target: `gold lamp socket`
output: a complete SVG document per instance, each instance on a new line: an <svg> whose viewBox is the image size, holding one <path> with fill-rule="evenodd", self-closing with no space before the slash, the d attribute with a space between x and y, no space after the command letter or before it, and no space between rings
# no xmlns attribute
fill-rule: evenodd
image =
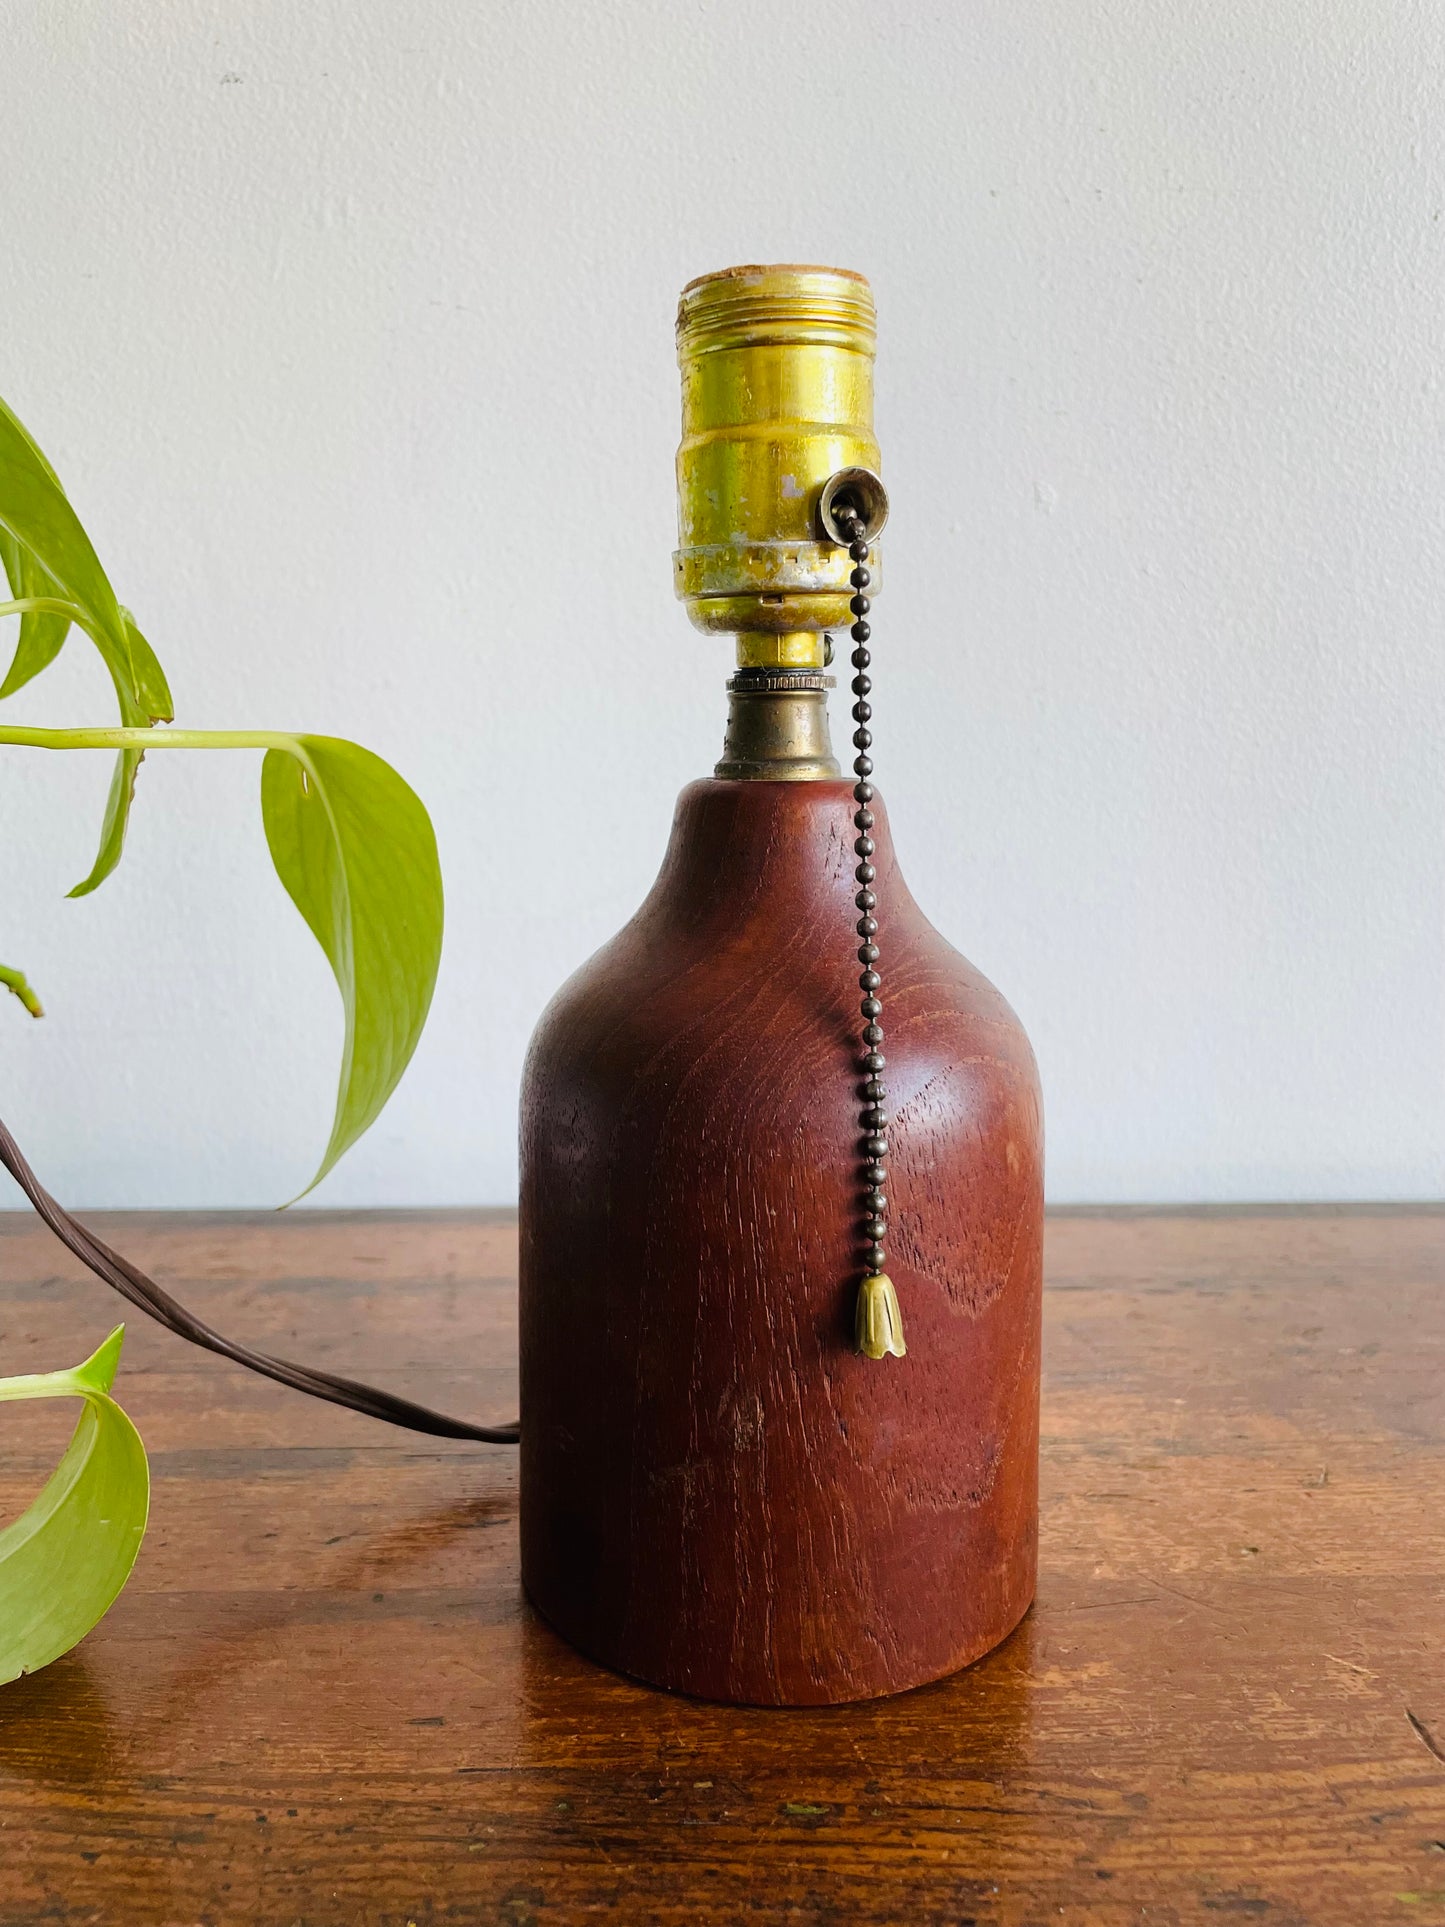
<svg viewBox="0 0 1445 1927"><path fill-rule="evenodd" d="M682 381L682 439L677 456L679 547L674 558L676 592L699 630L737 634L740 665L808 668L822 665L824 631L848 626L851 560L831 510L844 495L865 519L870 541L871 597L880 590L876 534L886 513L873 420L874 301L866 279L848 271L815 266L738 266L701 277L684 288L678 311L677 339Z"/></svg>

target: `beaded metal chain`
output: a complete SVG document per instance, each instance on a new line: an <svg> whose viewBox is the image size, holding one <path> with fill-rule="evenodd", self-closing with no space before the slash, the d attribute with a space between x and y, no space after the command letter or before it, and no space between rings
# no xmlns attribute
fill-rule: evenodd
<svg viewBox="0 0 1445 1927"><path fill-rule="evenodd" d="M862 1111L866 1271L859 1288L855 1320L855 1348L870 1359L906 1355L901 1314L894 1286L886 1274L888 1121L884 1068L880 962L874 864L872 759L870 651L868 543L866 525L857 507L839 501L832 510L838 527L849 537L848 552L854 565L850 574L854 678L852 682L855 759L854 814L859 948L863 1056Z"/></svg>

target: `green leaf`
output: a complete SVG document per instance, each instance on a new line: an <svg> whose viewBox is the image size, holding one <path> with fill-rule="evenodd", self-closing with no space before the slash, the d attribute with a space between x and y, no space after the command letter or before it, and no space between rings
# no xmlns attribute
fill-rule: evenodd
<svg viewBox="0 0 1445 1927"><path fill-rule="evenodd" d="M91 620L93 637L118 686L129 690L138 706L142 705L126 623L112 588L88 538L46 458L7 405L0 400L0 525Z"/></svg>
<svg viewBox="0 0 1445 1927"><path fill-rule="evenodd" d="M118 681L116 686L123 719L128 724L141 727L174 720L174 705L168 683L160 664L129 610L122 607L121 613L128 639L133 676L133 689L124 689ZM128 706L134 709L134 714L126 714Z"/></svg>
<svg viewBox="0 0 1445 1927"><path fill-rule="evenodd" d="M19 633L13 660L0 688L0 701L14 694L54 660L63 645L71 626L69 618L52 612L30 610L21 615ZM62 590L7 528L0 528L0 561L15 599L62 595Z"/></svg>
<svg viewBox="0 0 1445 1927"><path fill-rule="evenodd" d="M0 691L0 700L15 693L56 658L71 626L70 618L48 611L28 611L21 618L16 651ZM0 561L16 599L45 596L64 597L64 590L12 530L0 521ZM10 422L47 478L63 494L58 478L42 451L12 414Z"/></svg>
<svg viewBox="0 0 1445 1927"><path fill-rule="evenodd" d="M163 670L130 612L121 606L49 461L10 409L0 400L0 558L15 598L54 597L71 602L103 658L115 687L121 720L127 726L143 727L173 718L173 702ZM29 610L23 613L15 653L0 691L0 700L20 689L57 657L71 625L70 616L54 610ZM128 752L118 760L109 794L98 853L89 875L69 893L74 897L90 893L114 870L122 854L140 756Z"/></svg>
<svg viewBox="0 0 1445 1927"><path fill-rule="evenodd" d="M119 1360L124 1330L119 1326L90 1359L74 1370L0 1380L0 1401L81 1396L86 1404L64 1456L30 1509L0 1534L0 1684L40 1669L66 1653L94 1627L120 1593L134 1565L146 1526L149 1502L149 1470L144 1448L134 1425L109 1395Z"/></svg>
<svg viewBox="0 0 1445 1927"><path fill-rule="evenodd" d="M342 996L346 1028L337 1104L331 1137L311 1190L376 1117L407 1066L425 1023L439 963L443 928L443 893L435 837L424 806L403 779L383 760L349 741L301 735L288 750L269 749L262 766L262 809L267 840L278 875L328 958Z"/></svg>
<svg viewBox="0 0 1445 1927"><path fill-rule="evenodd" d="M125 749L118 754L109 791L98 852L90 873L66 894L72 899L90 894L114 871L122 855L138 769L144 757L144 751Z"/></svg>
<svg viewBox="0 0 1445 1927"><path fill-rule="evenodd" d="M118 755L110 787L97 856L88 876L67 893L71 899L92 893L114 870L121 859L138 772L145 751L126 749ZM163 670L128 610L120 611L129 637L138 695L116 679L116 689L122 720L127 726L144 727L173 718L173 703Z"/></svg>

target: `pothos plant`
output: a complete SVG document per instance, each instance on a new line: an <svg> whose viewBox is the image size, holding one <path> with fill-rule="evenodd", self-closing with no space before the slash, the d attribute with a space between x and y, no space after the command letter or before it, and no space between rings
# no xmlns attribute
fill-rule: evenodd
<svg viewBox="0 0 1445 1927"><path fill-rule="evenodd" d="M0 699L11 697L53 663L74 631L97 649L114 687L119 723L94 727L36 728L0 725L0 744L49 751L110 750L115 764L94 864L69 895L82 898L106 881L121 860L140 765L148 751L249 750L261 752L261 820L276 873L327 957L341 994L346 1027L332 1132L310 1185L317 1183L377 1116L411 1059L430 1005L443 937L443 892L433 829L420 799L385 761L354 743L321 735L174 728L172 695L160 664L131 612L121 604L52 466L11 410L0 400L0 559L11 595L0 612L19 624ZM79 1396L85 1405L68 1450L33 1506L0 1534L0 1684L47 1664L83 1637L119 1595L139 1550L149 1505L148 1469L140 1437L110 1395L124 1328L75 1370L0 1380L0 1400ZM0 981L34 1018L42 1014L40 999L17 964L2 963Z"/></svg>

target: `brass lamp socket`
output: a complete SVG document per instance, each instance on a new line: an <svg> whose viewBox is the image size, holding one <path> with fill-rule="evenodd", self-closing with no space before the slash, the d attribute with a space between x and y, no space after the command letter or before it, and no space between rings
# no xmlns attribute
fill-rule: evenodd
<svg viewBox="0 0 1445 1927"><path fill-rule="evenodd" d="M873 433L874 301L867 281L858 274L822 266L740 266L697 278L682 293L676 323L682 384L682 438L677 457L679 546L674 558L675 588L695 626L706 632L736 634L741 665L822 667L822 632L848 626L851 561L823 497L831 481L834 498L844 488L874 536L881 525L878 446ZM871 597L880 590L877 544L870 544Z"/></svg>

